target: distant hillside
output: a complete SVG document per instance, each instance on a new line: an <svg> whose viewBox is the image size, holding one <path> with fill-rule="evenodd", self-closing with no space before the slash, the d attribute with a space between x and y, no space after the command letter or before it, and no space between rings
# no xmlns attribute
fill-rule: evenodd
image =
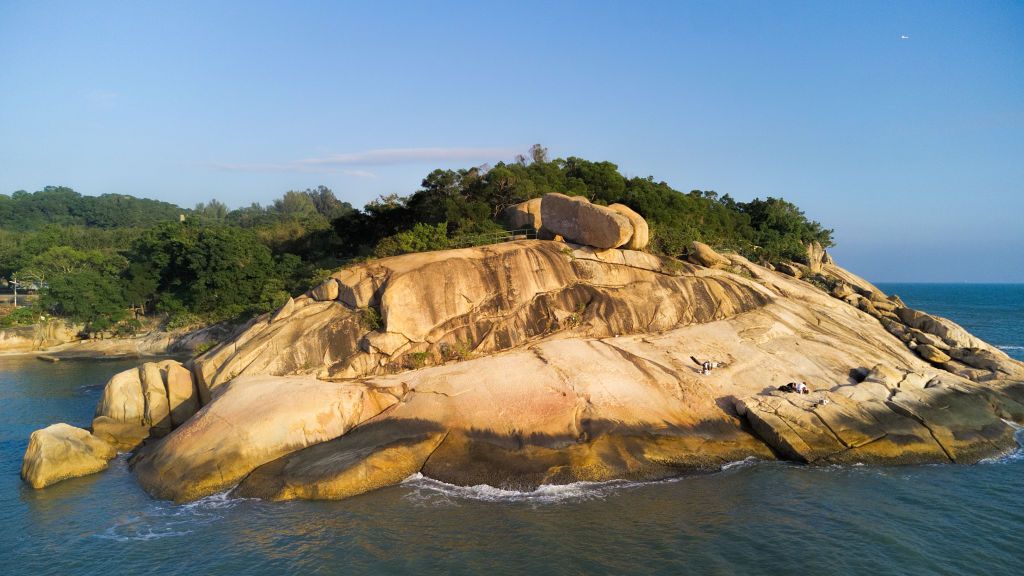
<svg viewBox="0 0 1024 576"><path fill-rule="evenodd" d="M99 196L85 196L69 188L49 186L34 193L19 191L10 196L0 194L0 229L16 231L34 230L50 224L65 226L84 226L102 228L128 228L149 227L162 222L177 220L186 210L171 203L117 194L106 194Z"/></svg>

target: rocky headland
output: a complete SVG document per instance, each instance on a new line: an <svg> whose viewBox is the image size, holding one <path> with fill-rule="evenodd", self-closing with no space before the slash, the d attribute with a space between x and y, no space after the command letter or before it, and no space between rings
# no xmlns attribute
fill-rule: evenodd
<svg viewBox="0 0 1024 576"><path fill-rule="evenodd" d="M576 198L549 195L510 209L510 220L538 228L542 239L385 258L347 267L272 314L253 319L236 336L188 362L151 362L114 376L106 386L90 431L59 424L32 433L21 474L34 488L101 470L116 451L132 452L130 463L141 485L154 497L185 502L230 489L235 495L271 499L339 499L397 483L416 472L448 483L526 489L546 484L623 479L652 480L687 473L718 470L725 463L751 457L817 464L972 463L1016 449L1013 423L1024 424L1024 366L948 320L917 311L839 266L819 246L809 245L806 261L763 265L695 243L686 261L646 254L647 224L626 206L597 206ZM809 395L780 391L788 382L807 382ZM704 360L719 364L708 374L700 369Z"/></svg>

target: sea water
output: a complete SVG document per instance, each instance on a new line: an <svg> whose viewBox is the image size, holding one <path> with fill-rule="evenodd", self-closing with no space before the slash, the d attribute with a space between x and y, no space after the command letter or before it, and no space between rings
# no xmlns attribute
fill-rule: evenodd
<svg viewBox="0 0 1024 576"><path fill-rule="evenodd" d="M5 574L386 574L409 573L495 574L1024 574L1024 457L1017 455L972 466L943 465L885 468L861 466L808 467L784 463L738 462L717 473L653 483L608 482L543 487L527 494L485 486L456 487L417 475L396 486L343 501L270 503L215 495L184 506L150 499L137 485L120 456L106 472L36 491L24 486L17 475L30 431L57 421L87 426L105 380L136 362L64 362L52 365L29 358L0 357L0 569ZM909 305L951 318L1019 359L1024 359L1024 285L882 285L887 292L899 294Z"/></svg>

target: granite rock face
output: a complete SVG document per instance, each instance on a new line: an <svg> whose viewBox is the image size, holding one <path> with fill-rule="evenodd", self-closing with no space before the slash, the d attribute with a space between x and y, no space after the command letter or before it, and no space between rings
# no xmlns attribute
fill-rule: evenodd
<svg viewBox="0 0 1024 576"><path fill-rule="evenodd" d="M801 278L754 264L739 255L692 249L689 263L630 250L526 240L492 246L408 255L362 263L336 272L324 285L290 301L278 313L254 319L246 328L190 364L147 364L111 378L98 407L93 433L121 446L143 444L129 462L143 487L156 497L185 501L235 487L235 494L276 500L344 498L396 483L417 472L449 483L527 489L546 484L623 479L647 480L721 468L726 463L747 458L782 458L810 464L970 463L1015 449L1012 422L1024 423L1024 366L947 320L917 311L821 256L817 273L801 267ZM807 382L809 395L781 392L790 382ZM709 374L699 370L704 360L718 364Z"/></svg>
<svg viewBox="0 0 1024 576"><path fill-rule="evenodd" d="M234 341L226 342L197 359L193 370L205 402L215 388L240 375L315 373L322 378L350 378L389 373L507 350L560 333L598 337L654 331L726 317L762 305L771 296L760 288L730 275L707 276L689 264L668 265L665 259L632 250L599 251L589 247L574 247L558 242L525 240L475 248L414 254L371 261L339 271L330 279L340 286L338 300L317 301L314 297L296 298L291 315L275 321L257 320Z"/></svg>

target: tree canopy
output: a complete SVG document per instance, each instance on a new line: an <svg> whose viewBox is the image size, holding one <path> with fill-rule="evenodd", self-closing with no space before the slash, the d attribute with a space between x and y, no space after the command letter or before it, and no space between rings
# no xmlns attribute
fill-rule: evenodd
<svg viewBox="0 0 1024 576"><path fill-rule="evenodd" d="M475 238L503 231L503 213L515 204L553 192L586 197L596 204L624 203L646 218L651 228L651 252L677 257L696 239L761 261L804 260L808 242L832 246L832 231L811 220L794 204L772 197L744 202L710 191L681 192L652 177L625 177L614 163L577 158L549 159L546 149L537 144L514 162L459 169L437 169L424 176L419 188L407 196L393 194L380 197L357 210L326 187L288 191L268 206L258 204L232 209L215 198L187 210L169 203L120 195L84 196L66 187L48 187L33 193L21 191L0 196L0 278L18 275L43 289L37 310L81 321L90 331L103 331L132 321L133 313L163 314L169 327L246 317L273 309L291 295L297 295L346 261L472 244Z"/></svg>

